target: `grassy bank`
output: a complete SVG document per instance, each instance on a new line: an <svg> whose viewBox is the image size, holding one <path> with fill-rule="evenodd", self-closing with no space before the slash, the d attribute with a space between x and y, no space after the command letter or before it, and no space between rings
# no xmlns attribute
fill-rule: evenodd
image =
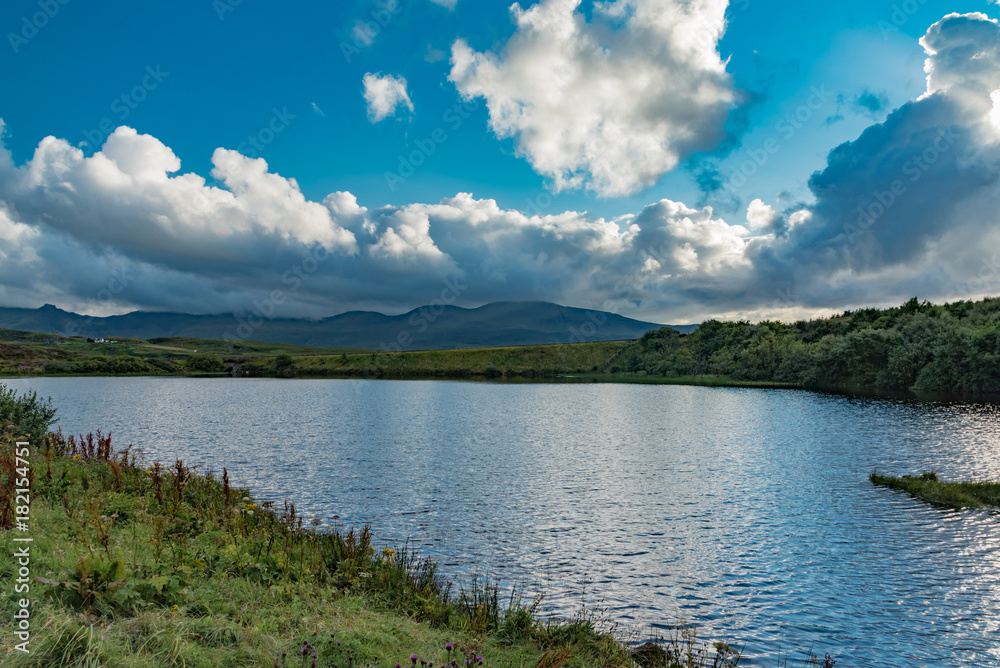
<svg viewBox="0 0 1000 668"><path fill-rule="evenodd" d="M582 374L567 374L567 376L582 379L589 379L595 382L606 382L679 385L714 387L739 387L801 389L801 385L795 383L761 380L755 380L735 379L730 376L706 374L683 376L666 376L642 373L584 373Z"/></svg>
<svg viewBox="0 0 1000 668"><path fill-rule="evenodd" d="M583 373L597 371L613 355L623 347L623 342L599 342L595 343L566 344L388 353L350 354L296 357L283 361L288 364L286 374L298 377L324 377L357 376L401 378L412 377L462 377L481 376L489 378L510 377L549 377L569 373ZM251 362L240 365L239 372L245 375L266 375L269 370L263 361Z"/></svg>
<svg viewBox="0 0 1000 668"><path fill-rule="evenodd" d="M595 382L616 382L734 387L798 387L793 383L735 378L723 375L663 375L644 372L624 373L615 364L615 358L630 345L621 341L451 350L383 352L312 348L244 341L237 350L226 342L190 339L122 340L115 344L100 344L50 335L0 330L0 337L18 338L18 342L0 343L0 375L170 375L303 378L436 378L553 379L558 377Z"/></svg>
<svg viewBox="0 0 1000 668"><path fill-rule="evenodd" d="M1000 506L1000 482L950 482L940 481L935 472L925 472L917 476L906 475L899 477L881 475L874 471L869 477L873 484L903 491L917 498L937 506L953 508L973 508L987 506Z"/></svg>
<svg viewBox="0 0 1000 668"><path fill-rule="evenodd" d="M6 666L299 666L377 666L411 665L411 655L438 665L555 666L631 666L637 658L643 666L737 666L739 655L725 647L686 643L683 633L673 644L633 654L586 615L563 621L544 621L516 597L504 602L495 587L477 582L456 590L439 578L434 565L399 546L378 545L368 530L324 531L291 506L262 508L248 491L231 486L227 472L196 474L183 464L145 466L130 449L116 450L102 434L76 438L50 435L30 451L30 516L27 533L17 530L13 492L24 473L9 430L0 444L0 581L13 584L20 568L12 554L23 545L13 539L30 535L30 593L13 595L13 585L0 593L0 617L13 620L20 596L31 596L30 655L13 649L19 641L8 622L3 625L0 663Z"/></svg>

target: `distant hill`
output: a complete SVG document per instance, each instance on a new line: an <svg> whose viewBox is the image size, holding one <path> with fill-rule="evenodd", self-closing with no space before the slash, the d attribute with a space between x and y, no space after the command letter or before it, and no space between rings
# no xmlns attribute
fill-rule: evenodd
<svg viewBox="0 0 1000 668"><path fill-rule="evenodd" d="M611 313L563 306L545 302L498 302L470 309L453 306L425 306L401 315L386 315L374 312L353 311L319 320L297 319L265 319L238 317L232 314L200 315L139 311L119 316L101 317L83 316L46 305L38 309L0 308L0 328L85 337L124 337L146 339L177 336L207 339L251 340L319 347L368 348L382 350L448 349L634 339L664 325L636 320ZM683 333L694 331L698 325L673 326Z"/></svg>

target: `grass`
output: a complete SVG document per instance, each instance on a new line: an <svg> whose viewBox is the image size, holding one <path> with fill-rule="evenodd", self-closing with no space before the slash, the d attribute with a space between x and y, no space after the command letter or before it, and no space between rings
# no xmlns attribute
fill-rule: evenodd
<svg viewBox="0 0 1000 668"><path fill-rule="evenodd" d="M780 388L791 389L801 389L801 384L771 381L742 380L723 375L705 374L682 376L662 376L653 374L637 373L584 373L577 376L582 379L591 379L597 382L610 382L650 384L687 385L692 386L725 387Z"/></svg>
<svg viewBox="0 0 1000 668"><path fill-rule="evenodd" d="M906 475L899 477L881 475L873 471L869 479L873 484L904 491L914 497L937 506L957 509L989 506L1000 507L1000 482L947 482L939 480L935 472L924 472L917 476Z"/></svg>
<svg viewBox="0 0 1000 668"><path fill-rule="evenodd" d="M473 378L526 380L564 378L576 381L646 383L730 387L798 387L794 384L765 381L742 381L723 376L708 375L668 377L634 373L621 373L610 363L626 344L620 341L424 351L386 352L315 348L257 342L239 342L235 348L230 342L176 337L145 340L121 338L117 344L92 344L83 339L0 329L0 360L0 375L164 375L328 378L358 377L379 378ZM215 365L199 366L195 359L214 355Z"/></svg>
<svg viewBox="0 0 1000 668"><path fill-rule="evenodd" d="M0 590L0 617L12 620L20 596L31 596L31 654L20 653L10 623L3 625L0 665L17 667L306 666L394 666L432 660L437 666L595 666L734 667L740 663L739 651L694 642L690 628L656 650L632 651L605 630L592 612L566 620L543 620L514 594L505 602L494 584L476 582L457 592L439 577L435 565L401 546L377 545L369 530L325 530L287 504L282 508L261 508L248 490L232 486L225 468L220 478L209 472L198 474L178 460L172 466L146 465L128 448L117 451L103 434L67 438L50 433L30 451L30 532L16 530L13 491L24 471L19 471L9 430L0 439L0 581L13 584L19 567L14 558L15 537L32 536L30 593L14 595L12 586Z"/></svg>
<svg viewBox="0 0 1000 668"><path fill-rule="evenodd" d="M297 357L294 361L294 374L299 377L326 376L418 377L460 377L483 376L488 378L513 377L552 377L560 374L596 371L605 361L622 347L622 342L599 342L595 343L559 344L488 348L401 352L397 353L353 354Z"/></svg>
<svg viewBox="0 0 1000 668"><path fill-rule="evenodd" d="M58 335L4 329L0 329L0 375L46 374L51 375L114 375L139 374L148 375L185 373L185 360L196 354L212 354L222 357L235 357L248 360L261 358L270 359L282 355L296 356L366 352L359 349L334 349L252 341L230 342L219 340L179 337L157 338L146 340L131 338L116 338L114 344L92 342L82 337L66 337ZM125 363L115 367L115 359Z"/></svg>

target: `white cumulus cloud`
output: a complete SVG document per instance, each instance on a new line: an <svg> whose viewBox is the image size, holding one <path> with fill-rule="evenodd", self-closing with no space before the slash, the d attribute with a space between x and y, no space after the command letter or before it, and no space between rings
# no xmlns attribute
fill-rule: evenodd
<svg viewBox="0 0 1000 668"><path fill-rule="evenodd" d="M405 78L388 75L383 76L379 74L368 73L363 76L364 96L368 109L368 117L373 122L379 122L390 116L394 116L399 106L405 106L412 113L415 109L407 91L407 83Z"/></svg>
<svg viewBox="0 0 1000 668"><path fill-rule="evenodd" d="M500 54L476 52L462 39L453 44L451 78L464 98L485 97L490 115L490 125L499 137L514 137L518 150L539 173L551 178L557 188L587 188L603 196L625 195L651 185L693 151L712 147L723 137L723 126L735 98L732 83L716 47L724 32L727 0L616 0L594 3L592 23L579 10L580 0L543 0L526 10L516 3L510 7L518 29Z"/></svg>
<svg viewBox="0 0 1000 668"><path fill-rule="evenodd" d="M220 148L212 154L214 186L197 174L185 173L170 146L127 127L118 128L91 158L62 139L43 137L31 158L18 166L0 142L0 304L34 306L47 302L78 311L104 313L138 309L213 313L246 310L278 293L282 300L276 317L325 316L357 308L399 313L433 301L447 280L462 286L460 305L471 306L499 300L546 300L672 323L697 321L706 317L799 317L868 305L898 304L914 295L937 300L979 297L1000 290L1000 135L993 119L1000 83L1000 24L980 14L950 15L930 27L922 42L927 52L928 94L903 105L829 153L826 166L809 179L814 201L780 210L761 199L752 200L740 225L724 220L711 209L663 199L610 220L574 210L538 215L500 207L495 200L461 193L437 202L381 206L340 190L314 202L306 198L292 178L272 172L265 161ZM598 9L606 14L620 5L606 3Z"/></svg>

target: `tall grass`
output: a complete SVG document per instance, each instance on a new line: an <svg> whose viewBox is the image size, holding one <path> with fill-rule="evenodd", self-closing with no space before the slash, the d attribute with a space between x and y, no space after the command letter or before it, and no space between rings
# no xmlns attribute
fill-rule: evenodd
<svg viewBox="0 0 1000 668"><path fill-rule="evenodd" d="M874 470L869 477L870 481L876 485L904 491L917 498L937 506L952 508L973 508L985 506L1000 506L1000 482L947 482L939 480L935 472L925 472L916 476L906 475L899 477L882 475Z"/></svg>

